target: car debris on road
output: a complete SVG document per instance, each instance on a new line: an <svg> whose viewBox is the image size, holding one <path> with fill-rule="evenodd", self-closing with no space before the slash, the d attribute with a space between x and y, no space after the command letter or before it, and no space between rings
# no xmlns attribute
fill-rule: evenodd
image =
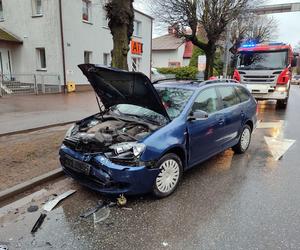
<svg viewBox="0 0 300 250"><path fill-rule="evenodd" d="M76 190L70 190L58 196L54 199L46 203L43 208L45 211L49 212L62 200L66 198L76 192Z"/></svg>
<svg viewBox="0 0 300 250"><path fill-rule="evenodd" d="M37 231L43 223L45 218L46 218L47 215L43 213L42 212L40 216L34 225L31 231L32 235L33 234L36 232L37 232Z"/></svg>

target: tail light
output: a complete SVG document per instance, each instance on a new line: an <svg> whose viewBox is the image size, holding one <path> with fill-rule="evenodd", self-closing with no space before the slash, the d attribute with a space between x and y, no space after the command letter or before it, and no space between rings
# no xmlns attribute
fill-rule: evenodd
<svg viewBox="0 0 300 250"><path fill-rule="evenodd" d="M235 80L239 82L240 82L241 78L241 77L237 69L234 70L233 79Z"/></svg>
<svg viewBox="0 0 300 250"><path fill-rule="evenodd" d="M290 72L288 68L287 68L283 70L278 77L277 82L278 85L283 85L287 84L290 79Z"/></svg>

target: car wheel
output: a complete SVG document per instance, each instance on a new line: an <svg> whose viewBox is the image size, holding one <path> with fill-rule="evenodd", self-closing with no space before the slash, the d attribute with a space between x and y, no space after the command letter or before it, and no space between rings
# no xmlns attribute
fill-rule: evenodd
<svg viewBox="0 0 300 250"><path fill-rule="evenodd" d="M157 177L156 177L153 189L153 192L155 196L161 198L166 197L173 193L177 187L182 175L183 171L182 163L180 159L177 155L173 153L170 153L165 155L157 162L157 166L160 170L160 171Z"/></svg>
<svg viewBox="0 0 300 250"><path fill-rule="evenodd" d="M236 153L241 154L246 152L250 144L251 140L251 129L249 125L245 125L243 128L238 144L237 144L232 148Z"/></svg>

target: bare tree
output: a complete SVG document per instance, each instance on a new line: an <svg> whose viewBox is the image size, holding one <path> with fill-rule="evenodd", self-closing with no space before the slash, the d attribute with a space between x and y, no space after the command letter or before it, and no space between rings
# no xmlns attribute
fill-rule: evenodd
<svg viewBox="0 0 300 250"><path fill-rule="evenodd" d="M133 31L134 12L133 7L133 0L109 0L105 5L105 9L107 13L108 25L111 31L113 38L113 49L111 53L112 55L112 67L128 70L127 56L129 49L129 45Z"/></svg>
<svg viewBox="0 0 300 250"><path fill-rule="evenodd" d="M244 13L238 17L232 24L231 29L231 43L234 45L230 49L231 53L235 54L240 46L243 42L251 41L255 41L256 43L260 43L272 40L276 37L276 32L278 27L277 22L274 18L264 16L260 16L253 13Z"/></svg>
<svg viewBox="0 0 300 250"><path fill-rule="evenodd" d="M162 22L172 25L176 24L177 35L182 36L191 41L196 46L203 50L207 58L205 73L205 79L214 74L213 73L214 58L217 46L217 43L224 32L228 23L229 23L238 17L242 10L246 8L250 0L154 0L152 5L153 13L156 17L158 19ZM206 36L206 41L200 40L197 35L198 33L199 27L204 29Z"/></svg>

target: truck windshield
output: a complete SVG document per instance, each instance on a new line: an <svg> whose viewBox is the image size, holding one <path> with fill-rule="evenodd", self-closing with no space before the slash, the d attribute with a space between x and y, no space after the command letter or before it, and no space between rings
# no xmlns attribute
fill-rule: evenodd
<svg viewBox="0 0 300 250"><path fill-rule="evenodd" d="M271 69L269 70L278 69L282 69L287 67L287 61L288 63L287 57L288 53L287 49L282 51L272 51L264 52L266 51L261 52L253 51L243 51L239 53L237 63L237 68L243 70L241 69L248 70L246 69L260 70L264 70Z"/></svg>

